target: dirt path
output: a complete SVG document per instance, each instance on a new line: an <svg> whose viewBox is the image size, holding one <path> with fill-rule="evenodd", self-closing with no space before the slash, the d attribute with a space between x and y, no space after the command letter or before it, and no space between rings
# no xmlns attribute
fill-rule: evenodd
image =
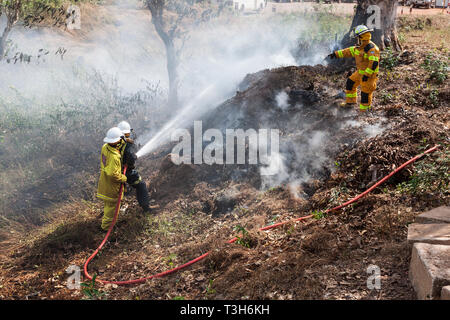
<svg viewBox="0 0 450 320"><path fill-rule="evenodd" d="M319 4L314 2L294 3L279 3L269 2L267 6L264 11L264 14L270 14L274 12L280 13L299 12L328 11L332 12L339 15L352 15L354 11L355 3L343 3L323 4ZM404 15L436 15L448 12L449 9L441 8L433 8L429 9L419 8L410 9L410 7L404 6L398 6L398 15L406 14Z"/></svg>

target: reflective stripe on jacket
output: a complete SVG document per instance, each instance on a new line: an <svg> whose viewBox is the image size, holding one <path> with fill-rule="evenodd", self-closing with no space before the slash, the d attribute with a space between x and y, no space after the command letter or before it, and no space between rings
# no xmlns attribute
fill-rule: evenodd
<svg viewBox="0 0 450 320"><path fill-rule="evenodd" d="M379 73L380 51L376 44L371 41L367 41L362 43L359 47L354 46L344 49L335 51L336 57L341 58L345 58L354 57L357 69L359 74L370 77Z"/></svg>

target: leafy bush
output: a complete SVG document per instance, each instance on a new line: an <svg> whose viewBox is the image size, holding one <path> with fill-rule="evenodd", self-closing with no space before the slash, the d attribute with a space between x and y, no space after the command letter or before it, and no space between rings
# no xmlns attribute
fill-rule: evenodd
<svg viewBox="0 0 450 320"><path fill-rule="evenodd" d="M85 299L94 300L101 300L104 295L105 297L105 293L96 288L96 279L97 275L95 274L90 282L84 282L80 284L82 288L81 292L85 295Z"/></svg>
<svg viewBox="0 0 450 320"><path fill-rule="evenodd" d="M426 55L426 57L422 66L425 70L429 72L430 80L435 80L439 84L443 84L448 77L448 70L449 66L448 61L448 57L446 60L436 56L431 52Z"/></svg>
<svg viewBox="0 0 450 320"><path fill-rule="evenodd" d="M438 158L434 160L429 157L417 163L414 168L414 172L411 176L409 180L398 185L397 188L400 192L407 192L415 195L424 194L449 193L450 173L450 151L448 148L441 152Z"/></svg>
<svg viewBox="0 0 450 320"><path fill-rule="evenodd" d="M382 91L380 96L381 102L384 105L386 105L394 101L394 97L391 93L384 91Z"/></svg>
<svg viewBox="0 0 450 320"><path fill-rule="evenodd" d="M439 97L438 99L439 91L436 89L432 89L434 90L431 90L429 97L430 102L433 107L438 107L439 103Z"/></svg>
<svg viewBox="0 0 450 320"><path fill-rule="evenodd" d="M399 63L399 58L397 54L389 47L387 49L382 52L381 53L381 57L380 66L385 69L389 70L393 70Z"/></svg>
<svg viewBox="0 0 450 320"><path fill-rule="evenodd" d="M236 235L235 237L237 238L236 243L245 247L250 248L251 246L250 242L248 238L248 232L243 226L239 225L237 225L236 227L235 225L234 231L237 233L241 233L242 235L243 236Z"/></svg>
<svg viewBox="0 0 450 320"><path fill-rule="evenodd" d="M313 218L318 220L326 217L326 213L325 212L316 210L312 212Z"/></svg>

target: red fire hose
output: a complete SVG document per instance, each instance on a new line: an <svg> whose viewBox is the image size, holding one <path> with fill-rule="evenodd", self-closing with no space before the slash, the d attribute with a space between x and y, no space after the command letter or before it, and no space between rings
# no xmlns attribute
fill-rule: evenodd
<svg viewBox="0 0 450 320"><path fill-rule="evenodd" d="M378 182L368 189L354 198L341 205L325 211L324 213L327 213L338 210L348 205L357 201L369 193L405 167L421 158L426 154L436 151L441 145L436 145L406 162L386 176L380 180ZM103 280L96 278L96 281L106 284L126 285L142 283L150 279L155 278L163 277L176 272L189 266L203 259L211 253L208 252L184 264L172 269L163 272L139 279L122 281L113 281ZM92 279L87 270L88 265L93 258L97 255L106 242L116 222L122 198L123 183L120 188L118 201L116 206L114 218L105 237L99 246L87 260L84 265L84 274L90 281ZM308 215L260 228L261 231L272 229L294 221L299 221L314 217L314 215ZM236 237L226 242L231 243L235 242L237 239ZM124 173L125 175L127 169L125 165Z"/></svg>

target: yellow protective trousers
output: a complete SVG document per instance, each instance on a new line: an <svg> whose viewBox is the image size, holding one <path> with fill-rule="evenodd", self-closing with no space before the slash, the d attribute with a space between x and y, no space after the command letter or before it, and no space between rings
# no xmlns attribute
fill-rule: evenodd
<svg viewBox="0 0 450 320"><path fill-rule="evenodd" d="M357 90L358 86L361 86L361 94L360 111L366 111L371 108L373 93L377 87L376 83L378 79L377 75L373 75L368 77L367 81L362 81L363 74L365 73L358 70L347 79L345 94L346 92L346 103L357 103Z"/></svg>
<svg viewBox="0 0 450 320"><path fill-rule="evenodd" d="M101 228L106 231L108 230L113 220L116 207L117 203L117 201L109 201L105 200L104 203L104 214L102 220Z"/></svg>

